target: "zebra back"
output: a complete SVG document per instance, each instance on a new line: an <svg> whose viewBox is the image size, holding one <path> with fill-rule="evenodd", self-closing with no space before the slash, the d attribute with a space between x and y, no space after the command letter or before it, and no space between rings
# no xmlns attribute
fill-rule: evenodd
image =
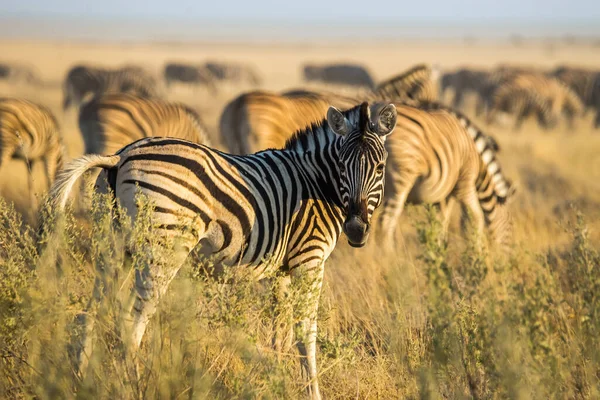
<svg viewBox="0 0 600 400"><path fill-rule="evenodd" d="M373 91L375 98L397 101L413 100L416 101L434 101L438 99L437 80L435 74L429 66L424 64L415 66L401 74L379 84Z"/></svg>
<svg viewBox="0 0 600 400"><path fill-rule="evenodd" d="M84 140L86 153L107 154L113 154L119 149L136 140L146 137L157 136L174 137L189 140L196 143L209 144L205 128L198 114L187 106L181 104L149 99L129 94L109 94L98 98L83 106L79 116L79 124Z"/></svg>

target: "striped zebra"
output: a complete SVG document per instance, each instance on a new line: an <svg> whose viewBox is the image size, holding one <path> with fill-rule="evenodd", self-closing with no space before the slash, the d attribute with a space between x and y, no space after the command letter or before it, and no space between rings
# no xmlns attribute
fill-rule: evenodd
<svg viewBox="0 0 600 400"><path fill-rule="evenodd" d="M130 93L135 94L141 97L152 98L159 97L159 93L156 80L142 68L132 66L128 66L116 69L109 69L78 65L69 70L65 79L63 86L64 95L63 108L65 111L72 106L78 107L95 97L99 96L106 93Z"/></svg>
<svg viewBox="0 0 600 400"><path fill-rule="evenodd" d="M34 164L41 160L44 164L48 188L52 185L58 170L62 167L65 151L59 131L57 121L49 110L45 107L23 99L7 98L0 98L0 169L5 166L12 158L22 159L28 166L28 184L31 206L35 205L35 197L33 191L33 179L31 175L33 170Z"/></svg>
<svg viewBox="0 0 600 400"><path fill-rule="evenodd" d="M509 216L503 205L513 190L502 174L495 156L499 149L494 139L485 135L463 115L438 103L426 102L395 103L398 110L399 123L396 129L399 133L390 137L386 143L390 155L388 167L392 188L386 192L386 199L381 226L385 232L386 237L391 238L405 202L416 203L430 202L439 205L444 215L444 224L447 228L453 205L456 198L473 215L480 234L485 224L497 243L504 246L511 234ZM266 146L252 149L260 150L270 147L277 147L293 131L309 124L316 118L323 115L323 104L329 102L336 104L353 103L353 98L303 91L294 91L295 109L291 107L282 96L270 95L261 102L247 102L244 111L251 117L250 124L242 126L246 129L252 128L252 146ZM482 186L473 186L480 172L486 172L488 164L490 173L481 178L492 178L498 195L490 199L484 198L477 204L473 199L480 193L484 193L488 190L489 182ZM419 185L426 176L418 175L437 161L435 149L440 151L439 157L447 162L435 168L427 184ZM409 143L413 140L421 145L406 146L404 151L399 149L403 144L402 139ZM415 185L415 193L408 196L406 185ZM287 110L289 117L282 121L281 115ZM457 187L457 192L443 191ZM396 179L399 173L408 176L401 175L399 183ZM430 145L429 139L439 141ZM416 118L415 123L409 124L412 118ZM228 141L235 142L235 138L230 137ZM418 161L413 167L411 160ZM483 166L477 164L483 159ZM428 185L433 185L430 193ZM414 177L409 171L418 174ZM229 117L236 116L230 112ZM242 130L236 131L248 134Z"/></svg>
<svg viewBox="0 0 600 400"><path fill-rule="evenodd" d="M387 135L393 131L396 121L396 110L392 104L377 103L370 106L366 102L345 112L332 107L328 110L326 119L294 135L282 150L269 150L246 156L229 155L188 141L170 138L148 138L135 142L111 156L87 155L70 163L59 176L49 196L56 209L63 209L75 181L86 171L95 167L104 169L96 184L111 188L119 203L135 221L137 213L136 193L139 189L155 207L152 214L155 234L178 242L174 249L160 248L151 258L153 263L135 271L134 304L131 330L134 348L139 346L145 329L167 287L192 249L200 247L200 252L216 261L218 265L251 268L259 280L269 269L277 268L293 280L307 279L313 283L312 288L305 293L310 310L299 325L300 333L298 344L303 371L310 382L307 386L311 398L320 398L317 376L316 351L317 309L325 261L333 250L342 230L352 246L362 247L369 237L372 215L383 199L385 165L387 154L384 145ZM80 346L81 352L91 348L89 335ZM167 263L162 254L173 254ZM85 364L84 355L80 352L80 360Z"/></svg>
<svg viewBox="0 0 600 400"><path fill-rule="evenodd" d="M168 102L156 99L148 99L133 95L116 93L104 95L93 100L82 107L79 114L79 125L85 144L85 154L113 154L123 147L139 139L155 136L175 137L202 144L209 145L205 128L198 114L190 108L182 104Z"/></svg>
<svg viewBox="0 0 600 400"><path fill-rule="evenodd" d="M397 123L395 132L385 144L389 154L386 172L386 194L377 225L382 228L382 236L388 240L393 239L397 224L406 203L415 204L429 203L441 206L446 232L454 202L460 203L464 217L471 216L480 237L486 227L494 241L501 246L508 245L512 232L511 219L505 204L515 191L512 185L504 176L496 157L499 147L493 138L487 136L463 115L438 103L422 103L418 105L397 104Z"/></svg>
<svg viewBox="0 0 600 400"><path fill-rule="evenodd" d="M422 64L379 85L378 90L356 97L345 96L335 93L324 91L293 90L278 94L262 91L254 91L243 94L231 101L225 108L220 119L220 129L222 140L232 154L248 154L270 148L282 148L293 133L311 124L322 120L326 114L329 104L341 109L350 108L364 101L426 101L437 95L433 84L423 83L432 79L435 75L430 68Z"/></svg>
<svg viewBox="0 0 600 400"><path fill-rule="evenodd" d="M304 80L308 82L320 82L340 85L344 85L360 87L364 87L372 90L375 86L374 80L366 67L360 65L348 64L334 64L332 65L317 66L315 65L304 65L303 70Z"/></svg>
<svg viewBox="0 0 600 400"><path fill-rule="evenodd" d="M541 102L545 104L540 112L546 114L543 119L551 122L550 127L564 115L567 119L569 126L573 126L574 118L583 113L584 107L582 102L575 92L557 79L540 74L527 73L517 73L501 80L494 92L488 120L492 122L494 116L503 109L509 109L517 112L517 126L519 126L522 119L536 109L533 104ZM519 102L512 106L513 102ZM526 100L522 97L526 95Z"/></svg>
<svg viewBox="0 0 600 400"><path fill-rule="evenodd" d="M193 84L199 86L206 86L212 93L216 93L217 89L216 88L214 75L203 65L192 65L174 62L165 65L164 71L163 75L168 89L176 82L188 84Z"/></svg>
<svg viewBox="0 0 600 400"><path fill-rule="evenodd" d="M580 98L584 104L587 110L595 111L594 126L596 128L600 127L600 70L592 70L567 66L558 66L550 75L558 79L572 89Z"/></svg>
<svg viewBox="0 0 600 400"><path fill-rule="evenodd" d="M254 86L260 85L262 80L256 70L252 66L248 65L232 63L226 63L211 61L205 63L204 67L212 76L215 81L245 82Z"/></svg>

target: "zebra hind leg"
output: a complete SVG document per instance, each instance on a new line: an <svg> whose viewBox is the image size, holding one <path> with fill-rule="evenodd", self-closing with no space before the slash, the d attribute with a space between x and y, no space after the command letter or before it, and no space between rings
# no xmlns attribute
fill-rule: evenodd
<svg viewBox="0 0 600 400"><path fill-rule="evenodd" d="M307 393L310 399L317 400L321 399L318 382L318 374L316 358L317 314L320 294L323 280L324 268L324 262L319 262L317 266L313 264L300 266L296 268L292 269L292 281L299 284L302 292L306 300L302 308L300 321L296 327L297 341L297 345L301 358L302 373Z"/></svg>

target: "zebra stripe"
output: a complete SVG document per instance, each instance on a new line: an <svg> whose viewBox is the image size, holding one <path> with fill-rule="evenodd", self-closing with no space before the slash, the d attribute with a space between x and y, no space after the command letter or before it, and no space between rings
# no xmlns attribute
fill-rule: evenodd
<svg viewBox="0 0 600 400"><path fill-rule="evenodd" d="M214 75L203 65L192 65L174 62L165 65L163 74L167 87L169 87L176 82L206 86L212 93L216 93L215 79Z"/></svg>
<svg viewBox="0 0 600 400"><path fill-rule="evenodd" d="M490 78L490 71L466 68L462 68L453 72L449 72L442 75L440 86L440 93L442 97L449 88L453 91L451 103L454 109L459 109L463 107L465 95L472 93L477 95L476 111L476 115L480 115L483 111L485 105L482 100L482 96L486 89Z"/></svg>
<svg viewBox="0 0 600 400"><path fill-rule="evenodd" d="M0 101L0 168L4 167L11 158L18 158L24 161L31 170L37 161L42 161L44 165L48 187L52 184L58 171L62 166L65 151L59 131L57 121L49 110L45 107L23 99L3 98ZM28 173L28 180L30 195L33 202L33 184L31 173Z"/></svg>
<svg viewBox="0 0 600 400"><path fill-rule="evenodd" d="M211 61L205 63L204 67L212 76L216 81L246 82L255 86L260 85L262 80L257 72L253 67L249 65L230 63L222 63Z"/></svg>
<svg viewBox="0 0 600 400"><path fill-rule="evenodd" d="M544 114L544 120L557 121L561 115L565 115L569 124L573 124L574 117L583 114L583 104L577 95L567 86L555 78L549 77L542 74L526 73L516 73L501 79L495 90L490 111L491 116L504 109L517 112L517 127L522 119L534 110ZM546 104L538 107L539 103ZM520 104L511 104L518 101Z"/></svg>
<svg viewBox="0 0 600 400"><path fill-rule="evenodd" d="M259 280L269 269L276 268L291 275L292 279L308 277L315 283L306 296L311 305L309 315L300 325L303 333L299 346L304 370L310 379L309 392L314 398L320 398L317 379L316 350L316 314L325 261L335 247L339 235L343 230L351 245L359 247L367 243L373 211L383 201L384 167L387 156L384 144L386 136L393 131L396 121L396 112L393 104L362 104L343 113L332 107L328 111L326 120L294 135L282 150L270 150L247 156L230 155L187 141L171 138L148 138L133 143L112 156L85 156L71 163L60 175L51 193L51 200L60 210L64 207L73 184L86 170L99 166L105 170L96 183L103 186L107 181L119 202L135 220L137 210L135 193L140 189L156 207L152 215L157 234L177 241L177 251L169 264L160 261L165 249L159 250L153 265L137 271L135 289L136 301L133 311L134 344L139 345L145 328L155 309L159 297L166 289L190 251L200 245L200 252L217 260L219 265L251 268ZM80 349L90 348L84 343Z"/></svg>
<svg viewBox="0 0 600 400"><path fill-rule="evenodd" d="M370 89L374 88L375 84L373 79L366 67L360 65L348 64L335 64L322 66L312 65L305 65L303 68L303 76L305 81L310 82L318 82L363 87Z"/></svg>
<svg viewBox="0 0 600 400"><path fill-rule="evenodd" d="M63 109L66 110L72 106L78 107L83 103L95 97L108 93L130 93L147 98L154 98L159 96L156 80L144 70L138 67L128 66L113 70L79 65L69 70L63 86L64 94Z"/></svg>
<svg viewBox="0 0 600 400"><path fill-rule="evenodd" d="M193 110L183 104L166 102L161 100L151 100L128 94L109 94L93 100L81 108L79 116L79 125L85 144L85 154L113 154L123 147L139 139L155 136L175 137L202 144L209 144L206 134L206 130L198 114Z"/></svg>

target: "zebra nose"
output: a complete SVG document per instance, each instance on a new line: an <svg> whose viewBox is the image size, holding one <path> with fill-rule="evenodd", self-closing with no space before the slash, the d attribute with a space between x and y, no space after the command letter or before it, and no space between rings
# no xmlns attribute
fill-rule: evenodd
<svg viewBox="0 0 600 400"><path fill-rule="evenodd" d="M360 216L356 215L350 215L344 223L343 228L344 232L348 239L349 244L354 247L363 247L366 243L369 235L370 225L363 220Z"/></svg>

